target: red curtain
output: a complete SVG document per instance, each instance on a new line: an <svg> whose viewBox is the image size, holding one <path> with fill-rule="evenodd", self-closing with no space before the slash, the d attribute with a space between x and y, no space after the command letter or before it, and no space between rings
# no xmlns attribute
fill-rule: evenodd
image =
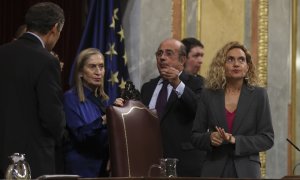
<svg viewBox="0 0 300 180"><path fill-rule="evenodd" d="M64 67L62 73L62 85L64 90L68 90L68 80L71 66L75 58L76 54L80 41L85 19L85 14L86 0L47 0L57 4L64 10L65 14L65 22L64 27L59 40L55 46L54 50L59 56L60 60L64 62ZM42 2L46 0L0 0L0 45L11 41L12 40L17 29L20 25L24 24L24 19L27 9L32 5L38 2Z"/></svg>

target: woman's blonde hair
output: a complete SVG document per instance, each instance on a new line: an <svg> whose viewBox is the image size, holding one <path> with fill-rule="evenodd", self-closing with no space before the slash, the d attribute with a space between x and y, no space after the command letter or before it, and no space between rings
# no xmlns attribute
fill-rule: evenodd
<svg viewBox="0 0 300 180"><path fill-rule="evenodd" d="M260 85L259 84L255 66L253 63L250 52L247 50L245 46L238 42L234 41L226 44L219 50L213 59L210 65L205 85L208 89L216 90L221 89L225 89L226 84L225 69L225 62L227 54L231 49L238 48L242 50L245 53L246 57L246 61L249 67L249 68L244 80L248 87L252 87Z"/></svg>
<svg viewBox="0 0 300 180"><path fill-rule="evenodd" d="M87 60L93 55L100 55L103 60L104 60L104 58L102 54L98 49L94 48L88 48L80 52L76 59L76 63L74 69L73 82L73 86L75 86L80 102L84 102L86 98L84 94L84 91L83 84L84 86L83 79L80 75L80 74L83 70L83 68ZM102 97L102 99L106 100L109 98L105 92L104 91L104 84L103 79L101 83L96 89L96 92L93 92L97 95L101 97Z"/></svg>

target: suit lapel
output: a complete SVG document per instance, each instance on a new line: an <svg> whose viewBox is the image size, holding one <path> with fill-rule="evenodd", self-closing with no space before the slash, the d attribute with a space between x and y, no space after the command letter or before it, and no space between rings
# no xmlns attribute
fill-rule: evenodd
<svg viewBox="0 0 300 180"><path fill-rule="evenodd" d="M216 121L214 125L217 126L224 128L226 132L228 132L228 128L226 119L225 110L225 97L224 90L219 90L214 97L214 98L211 99L212 104L212 108L211 108L213 112L212 114L214 117L214 121Z"/></svg>
<svg viewBox="0 0 300 180"><path fill-rule="evenodd" d="M163 115L161 121L163 121L165 116L166 116L171 109L174 104L175 104L177 100L178 102L178 97L175 91L176 90L172 90L169 98L166 105L165 110L163 113ZM189 77L183 70L179 77L181 81L186 85L184 86L188 86L189 81Z"/></svg>
<svg viewBox="0 0 300 180"><path fill-rule="evenodd" d="M248 110L249 110L249 106L251 105L253 98L253 90L251 90L245 85L243 85L241 93L239 99L237 107L237 109L234 120L233 125L232 134L236 134L239 128L239 127L242 123L245 115L246 115Z"/></svg>
<svg viewBox="0 0 300 180"><path fill-rule="evenodd" d="M161 121L165 120L164 119L164 118L168 112L169 110L170 112L171 107L174 105L178 98L176 92L175 94L174 90L172 90L170 96L168 100L164 111L162 117Z"/></svg>
<svg viewBox="0 0 300 180"><path fill-rule="evenodd" d="M149 104L153 95L155 89L160 78L161 77L157 77L157 78L151 80L150 84L149 82L149 87L146 87L150 89L145 90L145 99L144 103L148 108L149 106Z"/></svg>
<svg viewBox="0 0 300 180"><path fill-rule="evenodd" d="M43 46L39 39L33 35L29 33L25 33L18 39L23 40L29 41L31 42L30 44L36 47L44 48L43 47Z"/></svg>
<svg viewBox="0 0 300 180"><path fill-rule="evenodd" d="M101 99L102 98L97 97L92 93L91 93L86 97L89 99L95 104L96 104L99 109L103 115L104 114L106 113L106 108Z"/></svg>

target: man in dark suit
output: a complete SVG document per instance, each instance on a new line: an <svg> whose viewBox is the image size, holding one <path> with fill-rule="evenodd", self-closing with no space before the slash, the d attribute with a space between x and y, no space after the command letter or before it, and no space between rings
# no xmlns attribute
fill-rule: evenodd
<svg viewBox="0 0 300 180"><path fill-rule="evenodd" d="M194 76L183 72L184 64L186 60L186 53L184 45L180 41L173 39L165 39L160 45L156 53L157 66L160 76L151 80L143 85L141 91L141 98L144 104L148 106L151 109L156 109L161 123L161 127L163 143L164 157L179 159L177 168L178 176L200 176L202 163L205 153L194 148L190 141L192 125L195 115L197 103L197 95L202 91L203 82ZM165 86L167 90L167 101L161 112L160 107L165 103L161 101L164 98L160 95L164 88L163 84L167 84Z"/></svg>
<svg viewBox="0 0 300 180"><path fill-rule="evenodd" d="M26 159L31 168L32 179L44 174L55 174L55 145L61 141L65 125L65 121L62 102L62 92L60 80L60 67L59 63L54 56L49 53L55 45L60 35L64 22L64 12L60 7L53 3L46 2L37 4L29 8L26 14L25 20L28 31L17 40L0 47L0 82L2 86L0 89L0 153L0 179L4 178L4 174L9 163L8 156L16 152L26 154Z"/></svg>
<svg viewBox="0 0 300 180"><path fill-rule="evenodd" d="M198 74L201 68L202 62L203 64L204 50L204 46L201 41L200 41L197 39L192 37L188 37L181 40L181 42L185 45L186 49L186 55L187 59L185 64L184 67L184 71L200 78L203 79L203 77Z"/></svg>

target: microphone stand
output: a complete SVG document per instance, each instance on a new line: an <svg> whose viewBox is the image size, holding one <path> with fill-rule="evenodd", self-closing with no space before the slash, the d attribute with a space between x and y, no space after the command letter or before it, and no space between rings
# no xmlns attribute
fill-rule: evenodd
<svg viewBox="0 0 300 180"><path fill-rule="evenodd" d="M299 147L295 145L292 141L287 138L285 139L299 152L300 151ZM299 167L300 163L298 163L294 166L293 171L293 175L295 175L295 173L294 173L298 165Z"/></svg>

